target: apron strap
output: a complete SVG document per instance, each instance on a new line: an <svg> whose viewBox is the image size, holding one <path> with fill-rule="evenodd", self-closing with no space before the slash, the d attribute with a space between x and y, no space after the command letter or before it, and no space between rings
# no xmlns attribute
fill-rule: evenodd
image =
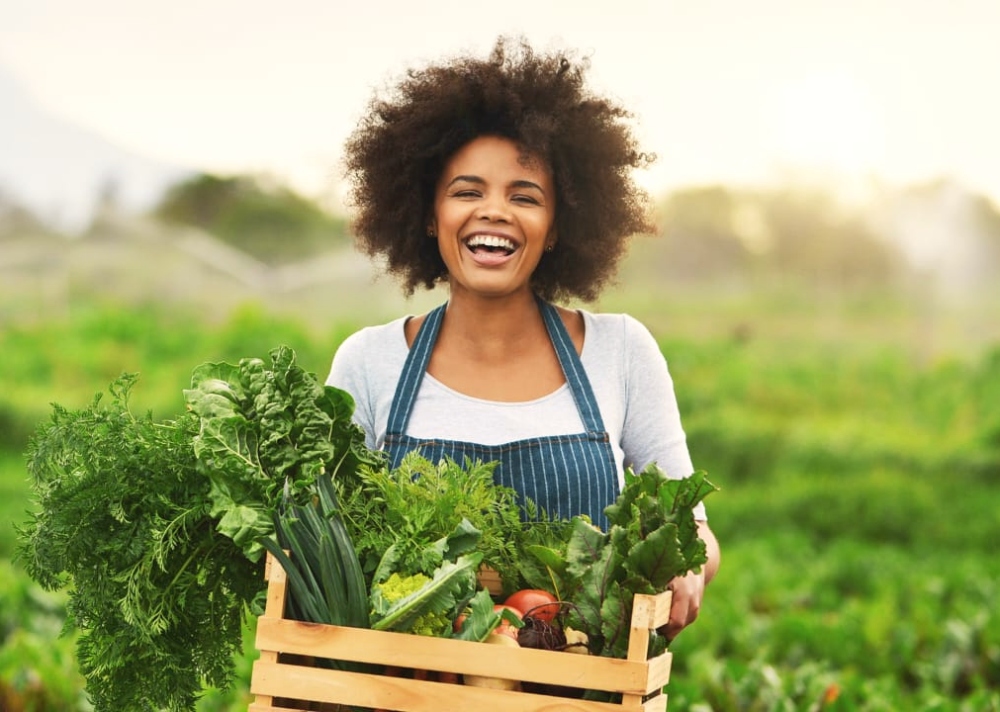
<svg viewBox="0 0 1000 712"><path fill-rule="evenodd" d="M603 434L605 429L596 399L580 358L565 326L554 305L539 299L540 308L548 331L586 431L591 434Z"/></svg>
<svg viewBox="0 0 1000 712"><path fill-rule="evenodd" d="M387 425L387 435L403 435L415 403L420 383L426 370L443 318L446 302L429 312L421 326L408 354L394 394Z"/></svg>

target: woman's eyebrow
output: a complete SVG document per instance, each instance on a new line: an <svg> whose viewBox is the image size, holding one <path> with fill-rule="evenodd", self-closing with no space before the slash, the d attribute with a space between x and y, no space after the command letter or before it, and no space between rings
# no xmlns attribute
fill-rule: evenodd
<svg viewBox="0 0 1000 712"><path fill-rule="evenodd" d="M457 175L448 183L447 187L450 187L456 183L462 182L471 183L479 185L485 185L486 181L482 177L474 175ZM519 179L511 182L508 187L523 189L531 189L536 190L545 196L545 190L535 182L523 179Z"/></svg>
<svg viewBox="0 0 1000 712"><path fill-rule="evenodd" d="M510 185L515 188L519 188L534 189L538 191L544 195L545 193L544 189L539 185L531 181L527 180L514 180Z"/></svg>
<svg viewBox="0 0 1000 712"><path fill-rule="evenodd" d="M471 175L458 175L449 182L447 188L458 182L467 182L477 184L485 184L485 180L479 176Z"/></svg>

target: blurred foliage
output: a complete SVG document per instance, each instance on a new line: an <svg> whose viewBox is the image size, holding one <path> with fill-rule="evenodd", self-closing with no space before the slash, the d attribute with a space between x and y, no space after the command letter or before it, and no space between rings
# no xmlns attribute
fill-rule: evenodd
<svg viewBox="0 0 1000 712"><path fill-rule="evenodd" d="M897 283L906 265L888 238L878 233L865 213L837 204L828 193L803 189L738 189L716 185L675 191L657 207L662 239L656 247L646 250L646 269L658 271L665 279L687 281L721 280L739 283L756 283L792 277L803 283L838 289L851 289Z"/></svg>
<svg viewBox="0 0 1000 712"><path fill-rule="evenodd" d="M345 243L347 239L346 221L325 211L314 201L302 196L283 184L257 177L241 175L224 177L210 174L199 174L170 187L154 211L155 216L169 223L198 227L211 233L220 239L269 264L298 260Z"/></svg>
<svg viewBox="0 0 1000 712"><path fill-rule="evenodd" d="M49 234L53 232L43 219L21 203L11 194L0 187L0 240L25 235Z"/></svg>

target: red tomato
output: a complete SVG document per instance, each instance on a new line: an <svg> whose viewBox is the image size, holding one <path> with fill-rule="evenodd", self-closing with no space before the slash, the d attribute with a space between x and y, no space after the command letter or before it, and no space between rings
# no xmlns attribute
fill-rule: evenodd
<svg viewBox="0 0 1000 712"><path fill-rule="evenodd" d="M504 603L504 605L515 608L524 616L529 616L539 620L552 623L560 608L555 596L547 591L536 589L522 589L510 595Z"/></svg>
<svg viewBox="0 0 1000 712"><path fill-rule="evenodd" d="M522 611L516 607L509 604L505 602L504 604L494 604L494 611L501 612L505 609L510 611L519 619L523 617Z"/></svg>

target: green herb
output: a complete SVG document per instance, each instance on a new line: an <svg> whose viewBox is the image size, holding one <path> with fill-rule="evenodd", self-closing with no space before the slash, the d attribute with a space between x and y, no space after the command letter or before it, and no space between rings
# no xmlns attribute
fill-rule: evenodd
<svg viewBox="0 0 1000 712"><path fill-rule="evenodd" d="M454 548L464 520L479 538L475 549L483 554L483 562L500 572L506 583L516 587L518 580L517 569L520 547L532 530L547 526L545 521L525 527L522 507L532 507L530 502L521 502L513 490L496 485L492 475L495 463L466 461L463 466L448 458L434 464L413 451L405 456L398 468L362 466L359 470L360 486L343 493L344 517L369 581L378 579L375 570L388 554L392 562L391 570L406 574L421 573L430 575L448 556L441 546L446 541Z"/></svg>
<svg viewBox="0 0 1000 712"><path fill-rule="evenodd" d="M131 414L127 402L136 377L129 374L110 385L111 402L104 406L99 395L88 408L73 412L54 405L50 422L40 427L30 443L27 461L39 510L20 532L18 556L31 576L49 590L69 586L68 627L79 627L78 660L96 710L192 710L204 680L217 687L229 686L233 673L233 655L242 650L242 623L246 605L261 589L261 570L244 557L232 540L216 535L208 482L199 472L191 442L198 430L198 419L189 414L160 423Z"/></svg>

